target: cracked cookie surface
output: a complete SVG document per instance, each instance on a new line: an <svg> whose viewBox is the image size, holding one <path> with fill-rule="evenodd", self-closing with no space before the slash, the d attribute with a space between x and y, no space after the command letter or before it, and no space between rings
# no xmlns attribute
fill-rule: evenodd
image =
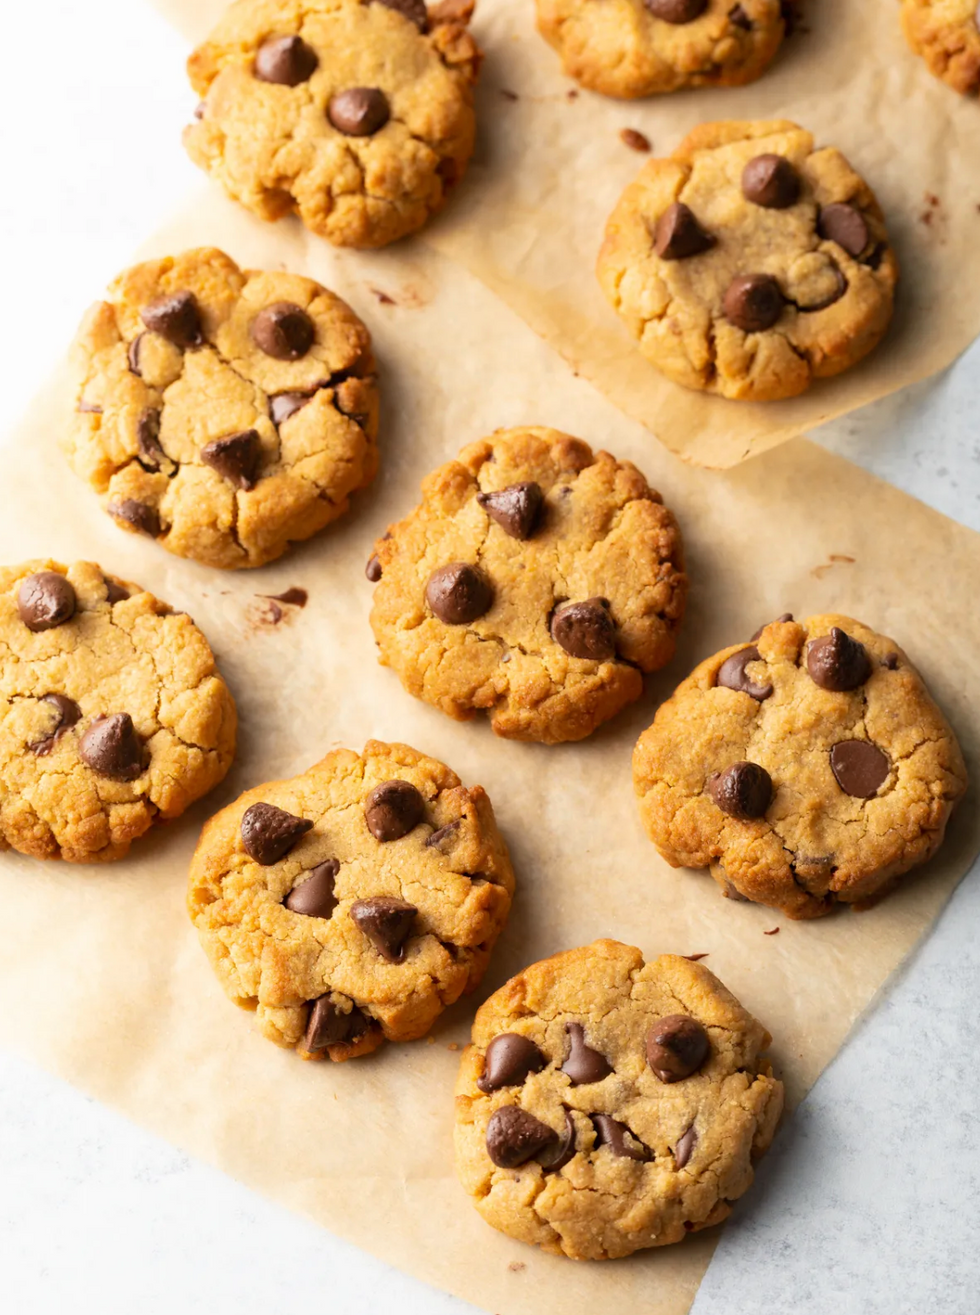
<svg viewBox="0 0 980 1315"><path fill-rule="evenodd" d="M105 574L94 563L78 562L68 568L53 561L36 561L0 569L0 849L11 847L35 858L59 858L80 863L119 859L156 821L173 819L223 779L235 755L236 707L204 637L187 615L175 613L145 590Z"/></svg>
<svg viewBox="0 0 980 1315"><path fill-rule="evenodd" d="M498 736L549 743L581 739L641 695L644 673L659 669L672 658L688 592L680 532L673 516L636 468L559 431L531 427L502 430L469 446L422 482L422 503L376 544L368 575L378 581L371 618L382 664L393 668L411 693L460 720L486 710Z"/></svg>
<svg viewBox="0 0 980 1315"><path fill-rule="evenodd" d="M768 624L753 641L726 649L700 664L661 708L634 748L633 770L643 823L662 856L674 866L707 867L726 895L776 907L791 918L818 918L839 903L866 905L886 893L900 875L931 857L941 844L951 811L966 789L966 771L956 738L903 651L889 639L846 616L822 615L797 623L787 618Z"/></svg>
<svg viewBox="0 0 980 1315"><path fill-rule="evenodd" d="M418 229L444 205L472 155L475 132L473 96L481 55L467 30L473 0L448 0L427 10L418 0L238 0L188 62L189 77L201 100L198 121L186 130L184 140L191 158L222 184L228 193L266 221L296 212L309 229L339 245L378 248Z"/></svg>
<svg viewBox="0 0 980 1315"><path fill-rule="evenodd" d="M456 1084L456 1160L459 1179L487 1223L516 1239L577 1259L607 1259L682 1240L686 1233L719 1223L753 1180L752 1162L768 1148L782 1109L783 1089L762 1053L772 1038L707 969L678 955L663 955L645 964L640 950L609 939L537 962L513 978L478 1010Z"/></svg>
<svg viewBox="0 0 980 1315"><path fill-rule="evenodd" d="M812 135L789 120L705 123L690 133L669 159L650 160L620 199L609 220L596 271L604 293L637 340L644 356L669 378L687 387L738 400L772 400L799 395L816 379L833 376L856 364L879 343L891 318L898 267L874 193L834 147L815 147Z"/></svg>
<svg viewBox="0 0 980 1315"><path fill-rule="evenodd" d="M187 906L215 972L231 1000L256 1012L260 1032L279 1045L296 1049L303 1058L343 1060L374 1051L384 1040L409 1041L425 1035L442 1010L478 984L509 913L514 881L510 860L484 789L466 788L450 769L404 745L370 741L361 754L338 749L298 778L266 784L248 792L206 824L191 866Z"/></svg>
<svg viewBox="0 0 980 1315"><path fill-rule="evenodd" d="M613 97L636 98L691 87L740 85L753 81L765 71L782 43L786 25L780 0L642 0L537 0L537 29L560 54L564 71L587 88Z"/></svg>
<svg viewBox="0 0 980 1315"><path fill-rule="evenodd" d="M84 320L74 347L76 409L66 445L73 469L103 496L105 508L122 529L154 537L172 553L225 569L259 566L277 558L295 541L307 539L348 510L350 495L369 484L376 472L378 402L370 333L346 303L310 279L288 273L243 271L220 250L204 248L138 265L122 274Z"/></svg>
<svg viewBox="0 0 980 1315"><path fill-rule="evenodd" d="M902 0L902 25L910 48L923 58L930 72L962 94L975 95L980 93L980 7L975 0Z"/></svg>

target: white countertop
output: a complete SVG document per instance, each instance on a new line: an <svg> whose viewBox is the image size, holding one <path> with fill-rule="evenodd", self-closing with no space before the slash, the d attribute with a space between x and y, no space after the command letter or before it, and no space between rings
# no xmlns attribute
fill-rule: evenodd
<svg viewBox="0 0 980 1315"><path fill-rule="evenodd" d="M975 1239L980 1192L980 1127L975 1060L980 1036L975 992L980 976L980 884L976 867L960 888L939 924L789 1122L726 1230L695 1304L695 1315L852 1315L902 1315L927 1309L945 1315L976 1315L980 1307L980 1252ZM4 1309L22 1315L49 1315L69 1308L80 1315L264 1315L324 1309L335 1315L371 1315L393 1306L405 1315L460 1315L474 1308L401 1275L163 1143L44 1073L0 1053L0 1261ZM4 5L4 76L0 85L4 156L0 203L4 295L0 319L0 443L70 339L82 310L163 218L200 182L183 155L176 126L186 120L193 97L183 81L184 44L142 0L49 0L46 5ZM967 525L980 530L980 343L950 371L820 431L817 440Z"/></svg>

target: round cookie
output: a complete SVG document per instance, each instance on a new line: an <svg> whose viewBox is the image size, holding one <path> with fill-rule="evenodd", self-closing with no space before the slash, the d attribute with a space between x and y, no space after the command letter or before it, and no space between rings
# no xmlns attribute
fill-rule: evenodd
<svg viewBox="0 0 980 1315"><path fill-rule="evenodd" d="M490 801L481 786L466 788L448 767L403 745L370 741L362 754L337 749L300 777L256 787L211 819L204 829L190 869L188 907L203 946L225 991L236 1004L255 1010L259 1029L268 1038L308 1059L344 1060L373 1051L385 1040L406 1041L424 1036L443 1009L479 983L509 911L515 881L506 847L497 830Z"/></svg>
<svg viewBox="0 0 980 1315"><path fill-rule="evenodd" d="M39 560L0 569L0 850L11 848L34 857L84 863L118 859L157 821L172 820L224 778L234 757L237 725L235 704L203 635L186 614L177 613L138 586L107 575L94 563L80 562L68 567L52 561Z"/></svg>
<svg viewBox="0 0 980 1315"><path fill-rule="evenodd" d="M486 710L498 736L549 743L582 739L638 697L643 689L642 673L659 669L672 658L688 592L680 533L674 518L637 469L556 430L529 427L501 431L471 445L423 481L421 505L377 542L367 573L377 583L371 620L382 664L394 668L408 691L459 720Z"/></svg>
<svg viewBox="0 0 980 1315"><path fill-rule="evenodd" d="M229 194L268 222L296 212L310 230L341 246L378 248L418 229L441 208L464 172L474 146L473 90L482 56L466 29L474 0L447 0L428 9L418 0L237 0L187 62L191 84L202 98L195 123L185 130L184 143L193 161L220 181Z"/></svg>
<svg viewBox="0 0 980 1315"><path fill-rule="evenodd" d="M980 90L980 7L975 0L903 0L901 17L904 33L912 51L923 58L930 72L964 95L976 95Z"/></svg>
<svg viewBox="0 0 980 1315"><path fill-rule="evenodd" d="M888 891L900 875L931 857L941 844L948 818L966 787L966 770L956 739L906 655L889 639L846 616L823 615L796 624L788 615L764 627L750 642L730 647L701 663L658 710L652 726L638 739L633 758L634 782L645 827L663 857L674 866L707 867L727 896L772 906L794 919L820 917L842 902L864 908Z"/></svg>
<svg viewBox="0 0 980 1315"><path fill-rule="evenodd" d="M609 1259L682 1240L686 1234L720 1222L753 1181L752 1162L768 1148L783 1107L783 1089L762 1054L772 1038L705 967L682 957L665 954L645 964L640 950L608 939L533 964L508 982L478 1010L457 1081L455 1142L458 1177L486 1222L514 1238L575 1259Z"/></svg>
<svg viewBox="0 0 980 1315"><path fill-rule="evenodd" d="M782 42L786 27L783 0L632 0L536 0L538 30L560 55L564 72L587 88L613 97L636 98L690 87L743 85L758 78L770 64Z"/></svg>
<svg viewBox="0 0 980 1315"><path fill-rule="evenodd" d="M227 255L211 247L137 265L120 276L84 320L75 344L76 408L66 445L73 469L103 495L105 509L123 529L153 537L172 553L225 569L261 566L285 553L291 542L309 538L347 510L351 494L369 484L376 472L378 402L370 333L340 298L309 279L289 273L242 271Z"/></svg>
<svg viewBox="0 0 980 1315"><path fill-rule="evenodd" d="M707 123L694 130L668 159L650 160L623 194L609 219L596 273L608 299L627 324L645 357L669 378L688 387L739 400L773 400L802 394L814 379L834 376L866 356L882 338L891 317L898 267L875 196L836 148L815 148L812 135L789 121Z"/></svg>

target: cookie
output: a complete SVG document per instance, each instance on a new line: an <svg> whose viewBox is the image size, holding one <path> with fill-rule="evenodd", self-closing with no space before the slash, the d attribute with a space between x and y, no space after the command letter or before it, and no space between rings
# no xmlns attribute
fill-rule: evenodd
<svg viewBox="0 0 980 1315"><path fill-rule="evenodd" d="M962 94L975 95L980 91L980 7L975 0L903 0L901 16L904 33L912 51L923 58L930 72Z"/></svg>
<svg viewBox="0 0 980 1315"><path fill-rule="evenodd" d="M864 908L887 892L904 872L929 859L941 844L949 815L966 788L966 770L956 739L905 653L890 639L845 616L825 615L797 623L788 615L764 627L751 641L726 649L700 664L660 709L634 748L633 773L644 826L663 857L673 865L709 869L725 895L769 905L796 919L820 917L842 902Z"/></svg>
<svg viewBox="0 0 980 1315"><path fill-rule="evenodd" d="M74 346L76 408L66 445L73 469L102 495L105 509L122 529L156 538L169 551L208 565L229 569L260 566L282 555L293 541L308 539L347 510L351 495L371 482L377 470L377 391L369 331L344 302L312 280L288 273L243 271L223 252L205 247L139 265L123 273L85 319Z"/></svg>
<svg viewBox="0 0 980 1315"><path fill-rule="evenodd" d="M377 543L367 573L377 583L371 620L383 665L391 666L411 693L461 721L484 709L498 736L549 743L582 739L641 695L644 673L659 669L672 658L687 594L680 532L674 518L637 469L556 430L529 427L500 431L469 446L423 481L421 504Z"/></svg>
<svg viewBox="0 0 980 1315"><path fill-rule="evenodd" d="M337 749L300 777L256 787L211 819L204 829L190 869L188 908L217 977L232 1001L255 1012L261 1034L307 1059L344 1060L374 1051L384 1040L407 1041L424 1036L443 1009L479 983L509 911L515 881L506 847L498 832L490 802L481 786L466 788L448 767L404 745L370 741L362 754Z"/></svg>
<svg viewBox="0 0 980 1315"><path fill-rule="evenodd" d="M564 72L589 89L618 98L636 98L690 87L742 85L757 79L774 59L786 30L783 0L624 0L536 0L538 30L560 55Z"/></svg>
<svg viewBox="0 0 980 1315"><path fill-rule="evenodd" d="M0 850L11 848L36 858L84 863L119 859L155 822L174 819L224 778L234 757L237 725L235 704L205 638L186 614L176 612L139 587L106 574L94 563L80 562L69 567L38 559L17 567L0 567Z"/></svg>
<svg viewBox="0 0 980 1315"><path fill-rule="evenodd" d="M514 977L478 1010L457 1081L455 1141L458 1177L486 1222L514 1238L575 1259L609 1259L682 1240L686 1234L720 1222L753 1181L753 1161L768 1148L783 1107L783 1089L762 1053L772 1038L702 964L668 953L645 964L640 950L611 940L601 940L536 963Z"/></svg>
<svg viewBox="0 0 980 1315"><path fill-rule="evenodd" d="M605 294L639 342L642 354L668 378L689 387L737 400L771 400L799 395L816 379L837 375L865 357L883 337L891 316L898 268L875 196L836 148L814 146L813 135L789 121L707 123L694 130L668 159L650 160L623 194L609 220L596 271Z"/></svg>
<svg viewBox="0 0 980 1315"><path fill-rule="evenodd" d="M221 183L229 194L262 218L271 222L295 211L310 230L341 246L381 247L418 229L443 206L464 172L475 142L473 90L482 56L466 29L474 0L446 0L429 8L416 0L237 0L188 62L189 79L201 99L196 120L183 137L190 157Z"/></svg>

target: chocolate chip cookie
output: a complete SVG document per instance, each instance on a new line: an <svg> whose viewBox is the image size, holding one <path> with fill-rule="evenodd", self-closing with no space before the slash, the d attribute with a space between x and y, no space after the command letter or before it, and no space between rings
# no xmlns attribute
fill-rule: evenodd
<svg viewBox="0 0 980 1315"><path fill-rule="evenodd" d="M641 695L644 673L659 669L672 658L687 592L680 532L673 516L636 468L565 434L547 428L515 428L474 443L423 481L421 504L377 543L367 573L377 583L371 620L382 664L394 668L409 692L461 720L485 709L498 736L549 743L581 739Z"/></svg>
<svg viewBox="0 0 980 1315"><path fill-rule="evenodd" d="M632 771L644 826L663 857L674 866L708 867L725 895L775 907L791 918L819 918L841 902L865 907L886 893L903 873L930 858L941 844L949 815L966 788L966 770L956 739L904 652L890 639L843 615L815 616L799 624L787 615L764 627L751 641L729 648L702 662L660 709L635 748Z"/></svg>
<svg viewBox="0 0 980 1315"><path fill-rule="evenodd" d="M872 191L834 147L815 148L812 134L788 121L710 123L695 129L668 159L651 160L624 192L608 222L597 270L603 290L640 344L641 353L668 377L690 388L741 400L773 400L802 394L814 380L836 375L865 357L883 337L891 316L898 270L880 209Z"/></svg>
<svg viewBox="0 0 980 1315"><path fill-rule="evenodd" d="M473 89L482 57L467 30L474 0L446 0L427 9L422 0L294 0L288 6L268 0L237 0L188 62L190 80L202 102L183 140L192 159L220 182L229 194L269 222L294 212L314 232L342 246L380 247L416 230L441 208L464 172L474 145Z"/></svg>
<svg viewBox="0 0 980 1315"><path fill-rule="evenodd" d="M564 71L587 88L613 97L634 98L691 87L743 85L758 78L770 64L782 42L786 27L782 0L632 0L536 0L538 30L560 54Z"/></svg>
<svg viewBox="0 0 980 1315"><path fill-rule="evenodd" d="M403 745L370 741L361 755L348 750L334 751L300 777L256 787L216 816L205 827L191 866L188 907L212 966L230 999L255 1013L264 1036L308 1059L344 1060L374 1051L384 1040L407 1041L424 1036L442 1010L478 984L509 911L515 881L506 847L497 830L491 803L481 786L466 788L448 767Z"/></svg>
<svg viewBox="0 0 980 1315"><path fill-rule="evenodd" d="M76 408L66 445L74 469L103 495L105 509L122 529L155 538L172 553L225 569L260 566L280 556L292 542L309 538L348 509L350 495L371 482L378 466L376 380L369 331L344 302L312 280L288 273L243 271L222 251L204 248L138 265L122 274L84 320L75 344Z"/></svg>
<svg viewBox="0 0 980 1315"><path fill-rule="evenodd" d="M609 939L532 964L501 988L478 1010L456 1087L456 1160L459 1179L487 1223L512 1237L576 1259L608 1259L682 1240L686 1234L720 1222L753 1181L753 1161L768 1148L783 1106L783 1088L762 1054L772 1038L707 969L678 955L663 955L645 964L640 950Z"/></svg>
<svg viewBox="0 0 980 1315"><path fill-rule="evenodd" d="M902 23L906 38L913 52L921 56L932 73L962 94L976 95L980 90L980 7L975 0L903 0Z"/></svg>
<svg viewBox="0 0 980 1315"><path fill-rule="evenodd" d="M172 820L224 778L235 755L236 707L204 637L187 615L176 612L139 587L103 573L97 565L83 561L67 567L52 561L31 561L21 566L0 568L0 850L12 848L33 857L83 863L119 859L157 821Z"/></svg>

